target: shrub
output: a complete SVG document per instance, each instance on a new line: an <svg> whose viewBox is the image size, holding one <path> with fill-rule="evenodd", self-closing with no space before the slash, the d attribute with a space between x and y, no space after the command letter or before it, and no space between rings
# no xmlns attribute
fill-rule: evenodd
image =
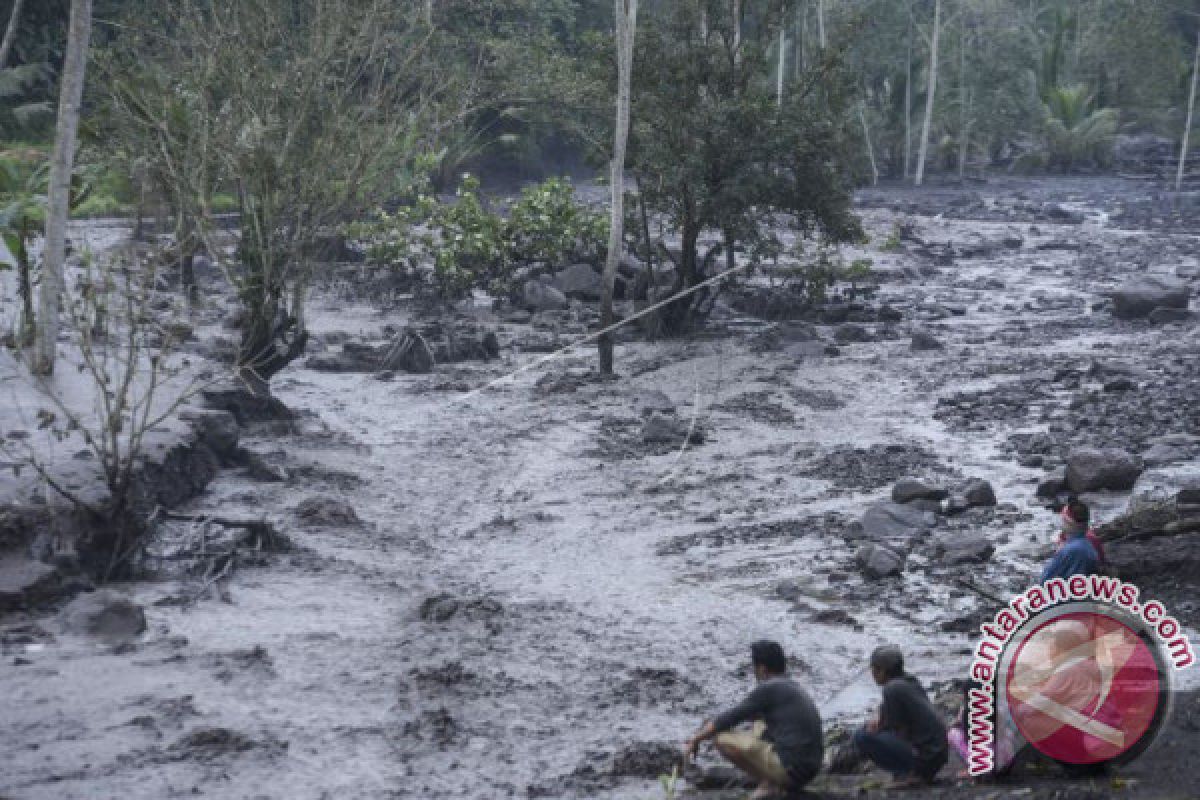
<svg viewBox="0 0 1200 800"><path fill-rule="evenodd" d="M564 179L552 179L522 191L505 216L489 209L480 195L480 181L467 174L451 203L444 203L425 190L420 192L413 203L390 214L380 211L374 220L349 226L347 234L367 244L367 261L405 272L441 301L456 301L479 287L497 295L514 292L518 278L530 272L526 267L547 268L579 260L601 259L607 236L607 218L576 202L571 184Z"/></svg>

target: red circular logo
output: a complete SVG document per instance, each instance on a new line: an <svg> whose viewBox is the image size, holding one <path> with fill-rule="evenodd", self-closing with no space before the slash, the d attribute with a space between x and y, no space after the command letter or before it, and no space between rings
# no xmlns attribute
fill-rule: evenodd
<svg viewBox="0 0 1200 800"><path fill-rule="evenodd" d="M1165 682L1159 664L1148 643L1126 624L1104 613L1081 611L1058 615L1035 628L1020 643L1009 662L1005 696L1015 724L1026 740L1042 753L1060 762L1080 765L1107 762L1128 753L1146 737L1156 719Z"/></svg>

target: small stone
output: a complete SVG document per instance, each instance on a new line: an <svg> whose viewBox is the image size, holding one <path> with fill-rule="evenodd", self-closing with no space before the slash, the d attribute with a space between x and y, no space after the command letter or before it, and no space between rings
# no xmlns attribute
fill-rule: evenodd
<svg viewBox="0 0 1200 800"><path fill-rule="evenodd" d="M912 335L910 347L915 351L932 351L944 349L943 343L930 333L925 331L915 331Z"/></svg>
<svg viewBox="0 0 1200 800"><path fill-rule="evenodd" d="M906 558L903 554L885 546L873 543L867 543L860 547L855 555L856 563L865 576L871 579L880 579L901 574L904 569Z"/></svg>
<svg viewBox="0 0 1200 800"><path fill-rule="evenodd" d="M968 483L964 490L965 499L971 507L989 507L998 504L994 489L988 481L980 479L974 479Z"/></svg>
<svg viewBox="0 0 1200 800"><path fill-rule="evenodd" d="M66 606L61 615L65 630L70 633L96 636L108 640L126 640L146 631L146 619L143 609L124 595L113 590L103 589L79 595Z"/></svg>
<svg viewBox="0 0 1200 800"><path fill-rule="evenodd" d="M903 479L894 485L892 491L892 500L897 503L907 503L920 499L926 499L939 502L947 497L949 493L945 488L933 486L914 479Z"/></svg>

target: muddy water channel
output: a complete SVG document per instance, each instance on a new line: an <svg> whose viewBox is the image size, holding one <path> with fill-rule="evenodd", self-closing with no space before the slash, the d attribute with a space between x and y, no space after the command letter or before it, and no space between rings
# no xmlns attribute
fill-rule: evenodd
<svg viewBox="0 0 1200 800"><path fill-rule="evenodd" d="M918 195L898 190L871 192L861 210L872 243L862 248L882 277L873 305L899 312L816 326L819 348L802 333L726 308L696 340L620 345L617 382L596 380L588 347L479 392L470 391L540 357L506 346L530 334L530 325L481 309L477 316L500 334L501 360L440 367L431 375L327 374L296 365L276 381L277 396L301 415L293 427L245 431L242 440L287 479L268 483L227 471L187 511L270 516L294 543L291 551L241 568L220 589L190 603L194 583L166 580L127 587L146 608L151 630L135 645L117 649L51 633L1 668L0 795L7 798L317 798L654 797L662 746L680 743L703 717L736 700L749 684L748 643L761 637L781 640L829 723L854 724L875 700L864 657L881 640L902 644L913 672L932 685L964 675L973 641L969 632L994 605L955 582L966 575L1002 593L1028 585L1050 547L1056 520L1035 501L1035 488L1075 444L1115 445L1141 453L1157 435L1197 433L1195 392L1200 338L1195 320L1159 326L1113 319L1102 293L1133 272L1156 272L1196 282L1200 266L1194 234L1121 226L1119 204L1145 188L1097 180ZM989 481L999 503L935 517L913 541L902 575L873 580L856 564L864 512L909 476L955 490L974 478ZM328 294L318 296L311 323L318 337L375 336L407 317ZM704 434L687 442L645 442L643 420L666 410ZM1193 453L1142 475L1145 491L1186 480ZM1128 492L1092 497L1102 519L1126 508ZM979 541L978 556L951 564L954 540ZM931 334L941 348L913 349L915 331ZM1195 627L1196 606L1173 610Z"/></svg>

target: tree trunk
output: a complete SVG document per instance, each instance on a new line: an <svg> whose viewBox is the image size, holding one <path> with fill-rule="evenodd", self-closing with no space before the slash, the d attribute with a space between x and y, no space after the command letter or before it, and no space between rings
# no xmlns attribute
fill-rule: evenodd
<svg viewBox="0 0 1200 800"><path fill-rule="evenodd" d="M879 172L866 116L865 111L865 101L860 101L859 108L859 113L871 166L873 179L872 184L877 186L879 178Z"/></svg>
<svg viewBox="0 0 1200 800"><path fill-rule="evenodd" d="M827 41L824 10L824 0L817 0L816 10L818 26L818 36L819 46L823 52L827 46Z"/></svg>
<svg viewBox="0 0 1200 800"><path fill-rule="evenodd" d="M70 190L76 145L76 138L87 63L93 0L72 0L66 53L61 81L59 104L48 190L42 284L39 299L38 334L33 366L37 374L48 375L53 373L56 353L60 294L62 290Z"/></svg>
<svg viewBox="0 0 1200 800"><path fill-rule="evenodd" d="M733 0L732 8L733 22L732 42L733 62L736 66L740 60L743 9L742 8L742 0Z"/></svg>
<svg viewBox="0 0 1200 800"><path fill-rule="evenodd" d="M925 110L922 128L918 159L914 184L920 187L923 183L936 93L941 19L941 0L935 0L934 17L929 60L929 76Z"/></svg>
<svg viewBox="0 0 1200 800"><path fill-rule="evenodd" d="M968 41L966 33L966 22L965 18L961 21L959 49L959 118L959 143L958 178L960 183L965 179L965 167L968 154L970 130L969 111L969 92L967 83L966 52Z"/></svg>
<svg viewBox="0 0 1200 800"><path fill-rule="evenodd" d="M785 5L780 21L778 44L778 57L776 83L777 107L782 107L784 94L784 79L785 73L787 45L786 32L786 22L787 18Z"/></svg>
<svg viewBox="0 0 1200 800"><path fill-rule="evenodd" d="M20 16L24 0L14 0L13 6L6 31L3 39L0 43L0 70L7 67L10 54L16 37L16 33L19 26Z"/></svg>
<svg viewBox="0 0 1200 800"><path fill-rule="evenodd" d="M1181 191L1185 170L1197 88L1197 76L1200 71L1200 30L1198 30L1194 60L1187 115L1181 141L1180 154L1175 183L1176 192Z"/></svg>
<svg viewBox="0 0 1200 800"><path fill-rule="evenodd" d="M17 251L13 254L17 263L18 294L20 299L21 309L18 331L18 348L23 349L30 347L35 343L36 329L36 316L34 311L31 272L27 244L30 234L27 221L23 220L17 238Z"/></svg>
<svg viewBox="0 0 1200 800"><path fill-rule="evenodd" d="M616 277L623 241L624 203L624 176L628 133L630 125L631 81L638 0L614 0L617 51L618 79L613 155L610 165L611 181L611 211L609 240L603 276L603 290L601 306L601 328L606 331L597 339L601 374L608 375L613 374L613 335L607 329L614 324L613 299Z"/></svg>
<svg viewBox="0 0 1200 800"><path fill-rule="evenodd" d="M904 141L903 174L905 179L909 178L911 174L912 133L911 129L912 115L912 60L913 26L912 4L911 0L908 7L909 19L907 39L906 70L904 108Z"/></svg>

